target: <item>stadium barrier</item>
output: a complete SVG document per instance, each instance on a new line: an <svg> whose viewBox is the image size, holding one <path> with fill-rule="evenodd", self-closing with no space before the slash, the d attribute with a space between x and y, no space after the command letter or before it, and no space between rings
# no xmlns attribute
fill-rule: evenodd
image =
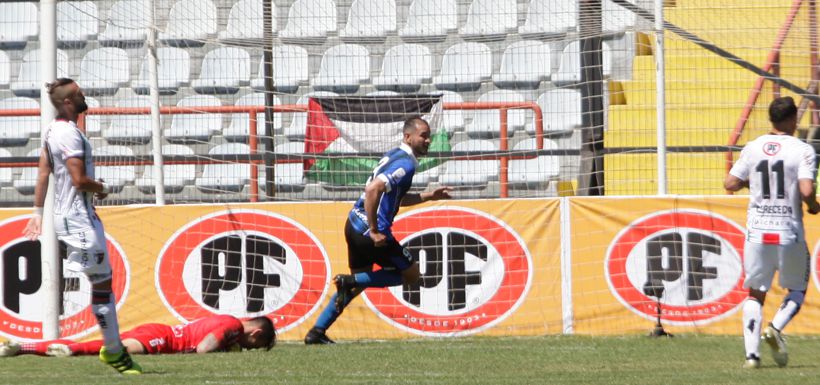
<svg viewBox="0 0 820 385"><path fill-rule="evenodd" d="M582 197L433 202L399 212L393 232L421 262L422 279L419 286L368 290L347 309L329 334L338 339L367 339L440 337L471 335L513 336L553 334L636 334L650 331L660 302L662 323L673 333L740 334L741 305L747 294L741 287L746 198L725 196L671 197ZM275 322L284 340L301 340L333 293L332 276L348 271L342 227L351 203L347 202L311 203L251 203L231 205L194 205L105 207L98 209L106 228L121 321L125 329L144 322L177 323L213 313L228 313L240 316L268 315ZM4 306L0 307L0 334L10 338L37 339L41 334L39 243L25 240L19 235L30 214L29 210L3 209L0 214ZM89 309L88 282L77 274L65 272L61 328L63 337L85 337L97 328ZM812 263L808 293L800 315L789 326L789 334L816 334L820 315L820 275L817 268L820 249L820 217L807 216L805 220ZM664 283L665 292L659 301L644 294L643 287L651 281ZM784 292L775 285L763 314L773 315Z"/></svg>

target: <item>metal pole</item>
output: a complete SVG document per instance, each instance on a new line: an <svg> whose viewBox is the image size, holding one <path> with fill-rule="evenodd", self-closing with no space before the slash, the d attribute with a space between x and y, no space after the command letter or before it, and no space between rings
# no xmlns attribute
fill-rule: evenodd
<svg viewBox="0 0 820 385"><path fill-rule="evenodd" d="M155 13L154 9L155 5L153 1L150 10L150 15L151 25L148 31L147 43L148 53L149 87L151 115L152 140L153 166L153 174L155 185L155 201L156 205L161 206L165 205L163 160L162 155L162 138L160 122L160 110L158 72L157 44L157 35L154 17Z"/></svg>
<svg viewBox="0 0 820 385"><path fill-rule="evenodd" d="M656 78L656 118L657 154L657 195L667 195L667 187L666 138L665 92L665 66L664 49L663 0L655 0L655 37L656 41L655 48Z"/></svg>
<svg viewBox="0 0 820 385"><path fill-rule="evenodd" d="M41 289L43 294L43 317L42 330L44 340L56 339L60 337L59 322L61 303L61 288L62 277L61 264L54 224L53 214L54 198L54 179L50 177L45 200L42 227L42 233L40 238L41 246L42 281ZM45 142L48 125L56 118L56 111L51 103L44 83L54 81L57 75L56 61L56 0L42 0L40 4L40 68L41 90L40 94L41 114L41 143Z"/></svg>
<svg viewBox="0 0 820 385"><path fill-rule="evenodd" d="M272 54L273 44L272 23L274 2L271 0L263 0L264 49L263 54L264 83L265 93L264 97L266 109L265 110L265 135L262 141L264 145L265 157L264 166L266 169L265 192L264 197L271 198L275 196L275 167L276 159L273 150L274 141L273 139L274 129L273 125L274 117L274 107L273 59Z"/></svg>

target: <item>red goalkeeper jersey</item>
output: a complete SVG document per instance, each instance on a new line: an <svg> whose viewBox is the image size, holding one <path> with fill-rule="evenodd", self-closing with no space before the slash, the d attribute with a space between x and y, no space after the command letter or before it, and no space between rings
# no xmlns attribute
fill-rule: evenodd
<svg viewBox="0 0 820 385"><path fill-rule="evenodd" d="M238 342L238 341L244 330L243 326L240 320L230 315L217 315L199 319L187 324L174 326L172 329L174 337L169 345L170 345L173 352L182 353L195 352L198 345L208 334L213 334L217 339L219 343L219 349L223 350Z"/></svg>

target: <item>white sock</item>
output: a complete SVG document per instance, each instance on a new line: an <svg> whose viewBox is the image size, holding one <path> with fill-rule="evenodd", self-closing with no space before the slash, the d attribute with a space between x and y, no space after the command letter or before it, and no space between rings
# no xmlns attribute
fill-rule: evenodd
<svg viewBox="0 0 820 385"><path fill-rule="evenodd" d="M116 353L121 351L123 347L119 334L119 329L113 292L103 293L95 292L91 297L97 299L97 302L102 302L99 300L107 295L108 301L104 303L95 303L92 299L92 310L97 319L103 338L103 343L109 353Z"/></svg>
<svg viewBox="0 0 820 385"><path fill-rule="evenodd" d="M743 331L746 354L747 357L751 355L759 357L759 350L762 315L762 306L757 300L750 298L744 302L743 309Z"/></svg>
<svg viewBox="0 0 820 385"><path fill-rule="evenodd" d="M787 301L780 308L775 315L772 320L772 326L781 331L792 319L797 313L799 306L793 301Z"/></svg>

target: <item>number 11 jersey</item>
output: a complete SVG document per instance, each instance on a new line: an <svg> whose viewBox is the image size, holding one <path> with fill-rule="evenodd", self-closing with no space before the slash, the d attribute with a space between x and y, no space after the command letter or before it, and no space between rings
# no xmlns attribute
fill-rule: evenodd
<svg viewBox="0 0 820 385"><path fill-rule="evenodd" d="M767 134L747 143L743 149L740 157L730 171L731 175L749 182L750 196L747 218L747 240L754 243L769 244L789 244L804 240L802 202L799 186L799 179L814 180L816 176L815 153L813 147L790 135Z"/></svg>

